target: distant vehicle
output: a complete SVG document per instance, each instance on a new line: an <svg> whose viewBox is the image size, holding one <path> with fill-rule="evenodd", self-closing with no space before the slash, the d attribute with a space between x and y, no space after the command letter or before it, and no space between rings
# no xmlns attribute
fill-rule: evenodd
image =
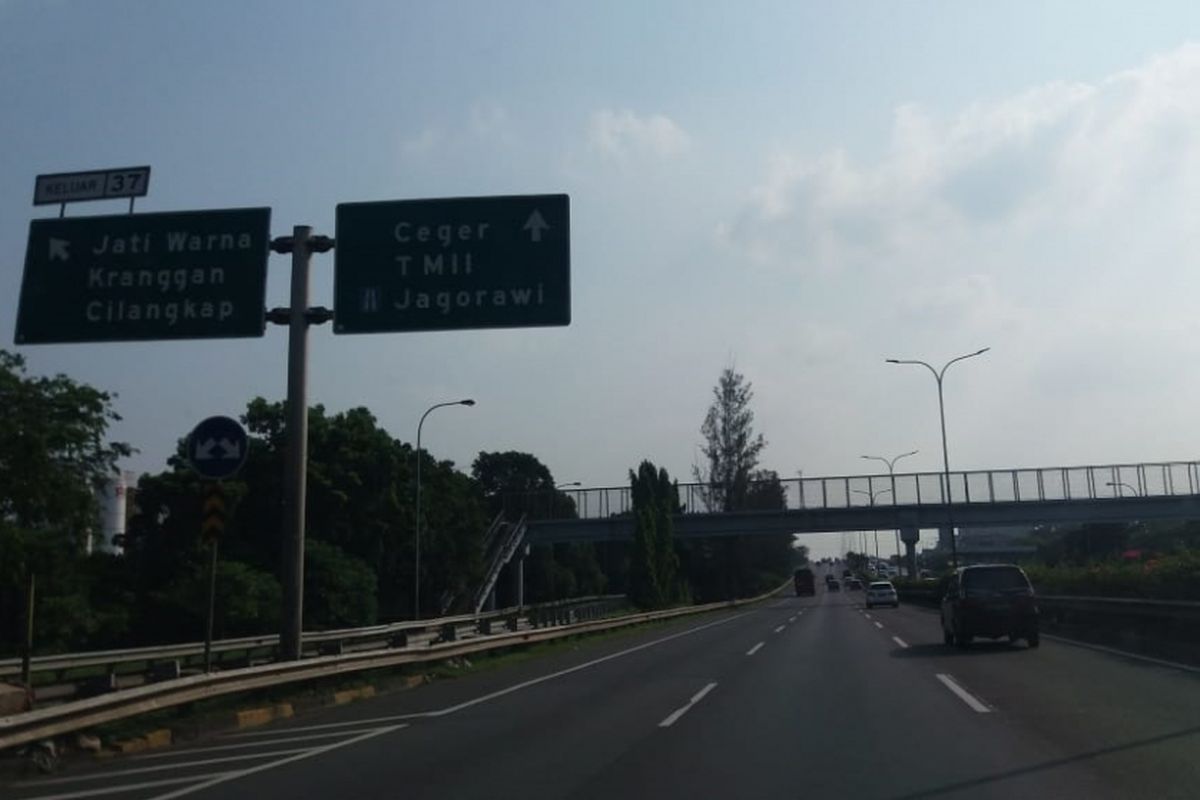
<svg viewBox="0 0 1200 800"><path fill-rule="evenodd" d="M877 605L889 605L895 608L899 606L898 595L894 586L890 581L874 581L867 588L865 602L867 608L870 609Z"/></svg>
<svg viewBox="0 0 1200 800"><path fill-rule="evenodd" d="M974 637L995 638L1007 636L1012 643L1023 638L1031 649L1039 646L1039 616L1034 591L1024 571L1012 564L976 565L960 568L947 581L941 604L941 619L944 641L947 645L968 646Z"/></svg>
<svg viewBox="0 0 1200 800"><path fill-rule="evenodd" d="M794 571L794 588L797 596L811 596L815 595L815 585L813 571L809 568L801 568Z"/></svg>
<svg viewBox="0 0 1200 800"><path fill-rule="evenodd" d="M827 582L827 587L828 591L833 592L840 592L841 587L839 582L837 579L833 579Z"/></svg>
<svg viewBox="0 0 1200 800"><path fill-rule="evenodd" d="M856 578L851 577L845 580L846 589L849 590L859 591L863 590L863 584Z"/></svg>

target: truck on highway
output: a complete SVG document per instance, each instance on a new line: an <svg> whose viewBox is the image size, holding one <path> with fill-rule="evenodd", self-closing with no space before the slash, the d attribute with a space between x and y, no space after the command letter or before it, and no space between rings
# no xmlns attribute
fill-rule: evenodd
<svg viewBox="0 0 1200 800"><path fill-rule="evenodd" d="M794 585L796 596L815 596L815 584L813 571L807 567L798 569L794 571Z"/></svg>

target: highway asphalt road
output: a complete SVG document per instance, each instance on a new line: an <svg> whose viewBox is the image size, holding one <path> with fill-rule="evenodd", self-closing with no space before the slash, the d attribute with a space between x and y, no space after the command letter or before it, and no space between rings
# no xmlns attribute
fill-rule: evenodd
<svg viewBox="0 0 1200 800"><path fill-rule="evenodd" d="M864 611L861 593L825 594L812 598L778 597L762 604L588 642L554 654L348 706L329 708L271 726L146 755L69 766L57 774L0 787L0 797L13 800L87 798L237 798L488 798L942 798L1200 798L1200 671L1162 665L1044 638L1041 649L980 642L965 652L943 646L936 612L913 607Z"/></svg>

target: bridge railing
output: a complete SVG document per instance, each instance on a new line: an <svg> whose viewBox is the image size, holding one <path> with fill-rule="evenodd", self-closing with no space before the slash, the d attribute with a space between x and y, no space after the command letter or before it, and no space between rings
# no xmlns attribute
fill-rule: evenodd
<svg viewBox="0 0 1200 800"><path fill-rule="evenodd" d="M949 476L949 496L952 503L963 504L1119 499L1200 495L1200 462L1192 461L1164 462L993 470L952 471ZM776 509L780 492L787 509L840 509L871 506L908 506L941 505L947 502L946 479L942 472L907 473L790 478L773 481L748 482L744 491L747 501L736 504L740 510ZM562 518L563 496L569 497L580 519L601 519L633 513L629 486L616 486L511 495L505 500L532 520ZM678 501L684 514L721 512L724 508L722 487L699 483L678 483Z"/></svg>

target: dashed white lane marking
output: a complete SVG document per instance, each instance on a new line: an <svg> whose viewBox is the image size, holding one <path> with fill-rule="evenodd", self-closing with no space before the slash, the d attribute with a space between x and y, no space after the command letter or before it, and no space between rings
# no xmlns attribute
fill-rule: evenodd
<svg viewBox="0 0 1200 800"><path fill-rule="evenodd" d="M242 770L218 774L203 782L154 797L150 800L170 800L210 788L216 785L318 755L363 741L370 738L387 734L408 727L402 724L372 730L350 739L311 749L301 753Z"/></svg>
<svg viewBox="0 0 1200 800"><path fill-rule="evenodd" d="M687 704L673 712L669 716L659 723L659 727L669 727L673 724L717 686L716 681L708 684L693 696Z"/></svg>
<svg viewBox="0 0 1200 800"><path fill-rule="evenodd" d="M793 615L790 619L789 617L788 623L793 623L797 619L798 615Z"/></svg>
<svg viewBox="0 0 1200 800"><path fill-rule="evenodd" d="M868 619L872 619L872 617L870 613L868 613L864 612L864 616Z"/></svg>
<svg viewBox="0 0 1200 800"><path fill-rule="evenodd" d="M893 636L892 639L896 644L902 648L907 648L910 646L900 638L896 636Z"/></svg>
<svg viewBox="0 0 1200 800"><path fill-rule="evenodd" d="M774 633L778 634L782 632L785 628L785 626L784 625L780 625L774 629Z"/></svg>
<svg viewBox="0 0 1200 800"><path fill-rule="evenodd" d="M990 713L992 709L957 683L949 674L939 673L935 677L973 710L979 713Z"/></svg>
<svg viewBox="0 0 1200 800"><path fill-rule="evenodd" d="M879 629L883 629L883 625L879 622L875 620L874 625Z"/></svg>
<svg viewBox="0 0 1200 800"><path fill-rule="evenodd" d="M759 642L750 649L746 654L748 656L752 656L765 645L765 642Z"/></svg>

